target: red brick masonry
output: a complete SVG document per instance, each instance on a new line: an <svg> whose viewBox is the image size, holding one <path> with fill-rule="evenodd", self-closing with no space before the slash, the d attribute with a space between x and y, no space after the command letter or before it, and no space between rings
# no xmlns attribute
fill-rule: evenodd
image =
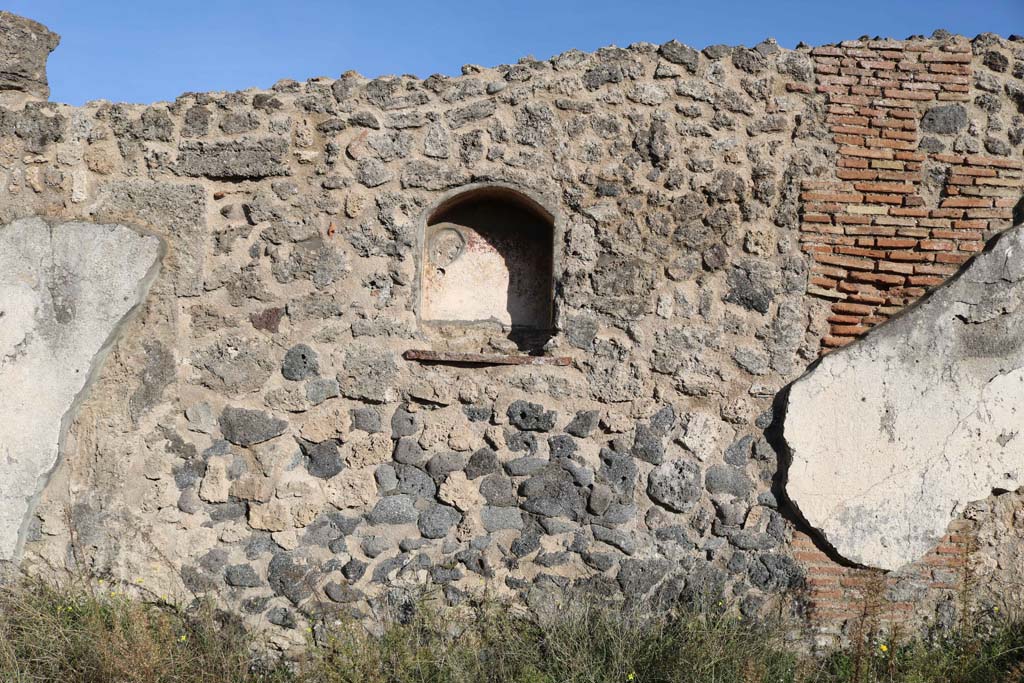
<svg viewBox="0 0 1024 683"><path fill-rule="evenodd" d="M925 110L938 104L971 101L972 63L971 44L962 41L937 48L933 42L858 41L813 50L819 92L827 97L827 122L838 150L835 179L806 181L802 190L802 248L812 256L811 293L833 301L829 333L822 341L825 348L841 347L921 296L930 287L941 283L974 253L980 251L989 236L1010 226L1014 205L1019 201L1022 189L1021 159L974 154L928 153L920 149L919 123ZM933 197L922 183L928 170L945 178Z"/></svg>

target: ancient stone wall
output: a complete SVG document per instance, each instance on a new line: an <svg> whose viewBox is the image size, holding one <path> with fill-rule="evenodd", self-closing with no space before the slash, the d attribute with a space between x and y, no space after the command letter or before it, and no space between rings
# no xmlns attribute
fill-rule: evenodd
<svg viewBox="0 0 1024 683"><path fill-rule="evenodd" d="M39 89L0 113L1 222L39 216L56 234L69 220L128 227L163 240L167 252L143 304L126 323L72 419L57 466L20 528L16 561L28 572L79 571L183 601L207 593L271 631L281 647L300 642L306 616L335 608L366 614L395 590L432 584L452 603L484 588L534 605L566 590L655 602L719 594L750 616L777 603L827 629L838 629L857 609L858 572L830 559L785 499L780 393L819 356L917 297L1008 223L1020 178L1024 46L1015 40L941 36L787 51L768 40L752 49L640 44L489 68L465 66L460 77L342 77L280 82L268 91L184 94L173 102L139 105L94 102L78 108L42 101ZM421 307L432 278L473 289L470 303L506 290L509 318L436 320ZM925 561L913 604L899 591L890 596L896 608L931 613L957 586L946 562ZM550 246L527 285L512 287L526 263L510 235L528 223L532 242ZM480 258L496 276L467 278L458 260ZM30 376L15 391L45 390Z"/></svg>

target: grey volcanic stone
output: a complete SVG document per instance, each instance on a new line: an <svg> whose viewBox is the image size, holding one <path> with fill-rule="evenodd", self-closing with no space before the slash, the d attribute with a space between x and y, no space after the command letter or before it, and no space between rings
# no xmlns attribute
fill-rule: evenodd
<svg viewBox="0 0 1024 683"><path fill-rule="evenodd" d="M324 592L329 599L335 602L342 603L349 603L359 601L363 596L361 592L347 585L340 584L337 582L329 582L324 588Z"/></svg>
<svg viewBox="0 0 1024 683"><path fill-rule="evenodd" d="M709 492L713 494L725 493L740 498L744 498L752 490L753 484L749 477L741 469L727 465L715 465L707 470L705 477L705 485Z"/></svg>
<svg viewBox="0 0 1024 683"><path fill-rule="evenodd" d="M733 51L732 47L722 44L716 44L705 47L701 52L708 58L714 60L719 60L728 55Z"/></svg>
<svg viewBox="0 0 1024 683"><path fill-rule="evenodd" d="M723 300L766 314L776 295L780 280L778 269L771 263L763 260L753 259L742 259L730 269L727 279L729 290Z"/></svg>
<svg viewBox="0 0 1024 683"><path fill-rule="evenodd" d="M368 566L368 564L356 558L353 558L342 567L342 574L350 581L355 582L362 578Z"/></svg>
<svg viewBox="0 0 1024 683"><path fill-rule="evenodd" d="M310 525L305 528L303 536L303 542L322 546L329 546L334 542L353 533L361 521L360 517L347 517L337 512L325 512L318 516Z"/></svg>
<svg viewBox="0 0 1024 683"><path fill-rule="evenodd" d="M652 432L662 437L668 434L676 424L677 418L675 411L672 406L665 406L652 416L649 423L650 428Z"/></svg>
<svg viewBox="0 0 1024 683"><path fill-rule="evenodd" d="M622 590L626 596L639 598L647 594L667 573L671 566L667 559L626 559L621 562L617 579Z"/></svg>
<svg viewBox="0 0 1024 683"><path fill-rule="evenodd" d="M312 594L311 581L309 581L310 568L303 560L294 558L291 554L282 552L275 555L271 560L268 567L268 581L274 592L290 600L294 605L298 605Z"/></svg>
<svg viewBox="0 0 1024 683"><path fill-rule="evenodd" d="M554 460L572 457L576 452L578 447L575 439L567 435L555 435L548 439L550 458Z"/></svg>
<svg viewBox="0 0 1024 683"><path fill-rule="evenodd" d="M609 528L595 524L590 527L595 539L617 548L627 555L632 555L636 553L640 546L641 539L634 534L623 531Z"/></svg>
<svg viewBox="0 0 1024 683"><path fill-rule="evenodd" d="M759 52L743 48L737 48L733 51L732 58L733 64L738 68L748 73L753 74L761 73L765 69L767 64L766 60Z"/></svg>
<svg viewBox="0 0 1024 683"><path fill-rule="evenodd" d="M386 494L395 491L398 486L398 477L394 466L390 464L386 463L377 467L374 474L376 482L381 492Z"/></svg>
<svg viewBox="0 0 1024 683"><path fill-rule="evenodd" d="M445 116L453 130L461 127L471 122L480 120L492 116L496 110L496 105L493 100L487 99L447 112ZM434 156L440 156L438 153Z"/></svg>
<svg viewBox="0 0 1024 683"><path fill-rule="evenodd" d="M566 339L571 345L585 350L591 348L599 328L596 318L584 315L569 317L566 322L565 329Z"/></svg>
<svg viewBox="0 0 1024 683"><path fill-rule="evenodd" d="M21 220L0 228L0 413L0 550L0 561L13 559L20 551L22 530L38 495L58 460L65 423L70 424L81 395L94 378L128 315L144 298L155 275L164 249L157 238L140 234L124 226L78 223L48 224L37 218ZM0 28L11 23L10 15L0 15Z"/></svg>
<svg viewBox="0 0 1024 683"><path fill-rule="evenodd" d="M545 411L544 407L538 404L521 400L517 400L510 405L507 411L507 415L511 423L520 429L531 431L550 431L554 426L558 414L552 411Z"/></svg>
<svg viewBox="0 0 1024 683"><path fill-rule="evenodd" d="M404 406L397 409L391 418L392 438L398 439L402 437L414 435L420 429L422 422L418 415L408 411Z"/></svg>
<svg viewBox="0 0 1024 683"><path fill-rule="evenodd" d="M627 455L617 453L606 447L600 451L601 466L598 473L610 487L621 494L631 495L636 482L637 472L637 467L633 458Z"/></svg>
<svg viewBox="0 0 1024 683"><path fill-rule="evenodd" d="M738 548L746 550L767 550L775 547L779 545L779 541L775 538L767 533L744 529L733 532L728 537L729 543Z"/></svg>
<svg viewBox="0 0 1024 683"><path fill-rule="evenodd" d="M450 154L450 136L442 124L435 122L427 126L423 149L426 156L433 158L448 158Z"/></svg>
<svg viewBox="0 0 1024 683"><path fill-rule="evenodd" d="M518 508L512 507L496 507L487 505L483 507L480 512L481 520L485 529L489 532L493 532L505 529L522 529L524 525L522 513Z"/></svg>
<svg viewBox="0 0 1024 683"><path fill-rule="evenodd" d="M37 22L3 11L0 15L0 105L7 106L17 105L23 98L10 96L16 92L45 101L49 95L46 68L48 56L58 45L60 37Z"/></svg>
<svg viewBox="0 0 1024 683"><path fill-rule="evenodd" d="M1009 67L1009 59L1001 53L996 51L989 51L985 53L982 61L985 66L994 71L1002 73L1006 71Z"/></svg>
<svg viewBox="0 0 1024 683"><path fill-rule="evenodd" d="M753 437L748 435L743 437L732 444L725 451L725 458L726 463L739 467L744 466L749 459L754 441Z"/></svg>
<svg viewBox="0 0 1024 683"><path fill-rule="evenodd" d="M356 178L359 183L369 188L377 187L391 180L393 175L384 163L377 159L370 158L361 160L357 167Z"/></svg>
<svg viewBox="0 0 1024 683"><path fill-rule="evenodd" d="M333 440L328 440L314 444L306 442L302 444L303 451L307 458L306 467L310 475L323 479L329 479L342 471L346 465L340 453L337 441Z"/></svg>
<svg viewBox="0 0 1024 683"><path fill-rule="evenodd" d="M510 546L510 550L515 557L520 558L524 557L540 547L540 539L544 531L535 518L528 516L523 529L518 537Z"/></svg>
<svg viewBox="0 0 1024 683"><path fill-rule="evenodd" d="M412 437L402 437L396 442L393 454L393 459L398 463L420 467L425 465L430 455L423 447L419 445L418 440Z"/></svg>
<svg viewBox="0 0 1024 683"><path fill-rule="evenodd" d="M571 422L565 428L566 433L582 438L588 437L598 426L600 413L597 411L580 411L575 416Z"/></svg>
<svg viewBox="0 0 1024 683"><path fill-rule="evenodd" d="M653 501L671 510L678 512L686 512L693 508L702 495L700 468L695 464L686 460L674 460L662 464L651 471L648 477L647 492Z"/></svg>
<svg viewBox="0 0 1024 683"><path fill-rule="evenodd" d="M414 499L407 495L394 495L381 498L367 516L368 521L372 524L387 524L392 525L417 523L419 514L414 505Z"/></svg>
<svg viewBox="0 0 1024 683"><path fill-rule="evenodd" d="M203 508L203 503L196 492L194 488L186 488L181 494L178 499L177 506L180 511L189 514L194 514Z"/></svg>
<svg viewBox="0 0 1024 683"><path fill-rule="evenodd" d="M611 489L607 485L596 484L591 491L588 502L588 509L592 514L599 515L603 515L607 512L614 500L615 496Z"/></svg>
<svg viewBox="0 0 1024 683"><path fill-rule="evenodd" d="M216 429L216 419L210 406L208 403L199 403L191 406L186 409L185 414L191 431L209 434L213 434Z"/></svg>
<svg viewBox="0 0 1024 683"><path fill-rule="evenodd" d="M659 54L666 60L673 63L685 66L691 73L696 72L699 61L699 55L698 51L690 47L675 40L670 40L659 47Z"/></svg>
<svg viewBox="0 0 1024 683"><path fill-rule="evenodd" d="M468 457L462 453L450 451L436 454L427 462L426 467L427 472L437 481L443 480L449 473L464 469L468 461Z"/></svg>
<svg viewBox="0 0 1024 683"><path fill-rule="evenodd" d="M391 548L393 544L392 540L384 536L370 535L363 538L360 544L360 548L367 557L376 558Z"/></svg>
<svg viewBox="0 0 1024 683"><path fill-rule="evenodd" d="M506 507L516 505L518 501L518 497L513 488L511 480L499 474L493 474L484 478L480 484L480 492L489 505Z"/></svg>
<svg viewBox="0 0 1024 683"><path fill-rule="evenodd" d="M382 429L382 422L380 413L376 409L369 407L363 407L354 409L350 411L351 420L353 429L357 429L369 433L379 433Z"/></svg>
<svg viewBox="0 0 1024 683"><path fill-rule="evenodd" d="M603 553L586 551L580 555L584 562L589 566L601 572L607 571L616 565L617 556L612 553Z"/></svg>
<svg viewBox="0 0 1024 683"><path fill-rule="evenodd" d="M664 459L665 452L661 434L656 430L645 424L641 424L636 427L632 449L632 455L651 464L658 465L662 463Z"/></svg>
<svg viewBox="0 0 1024 683"><path fill-rule="evenodd" d="M314 405L318 405L330 399L340 396L340 387L336 379L332 378L319 378L310 381L306 386L306 398Z"/></svg>
<svg viewBox="0 0 1024 683"><path fill-rule="evenodd" d="M792 457L786 491L803 516L845 559L892 571L921 557L941 539L950 521L957 518L969 503L989 496L993 489L1014 490L1024 484L1019 417L1024 410L1024 230L1019 226L1003 233L943 287L934 290L904 314L876 328L856 343L827 355L790 388L783 435Z"/></svg>
<svg viewBox="0 0 1024 683"><path fill-rule="evenodd" d="M284 433L288 425L286 421L275 417L264 411L253 410L228 406L222 412L219 422L224 438L234 444L241 446L249 446L270 440Z"/></svg>
<svg viewBox="0 0 1024 683"><path fill-rule="evenodd" d="M520 487L519 493L527 499L521 506L523 510L544 517L563 517L579 521L584 516L586 505L586 495L576 484L571 474L562 468L552 465L542 472L527 479Z"/></svg>
<svg viewBox="0 0 1024 683"><path fill-rule="evenodd" d="M435 504L420 514L418 522L419 531L425 538L432 539L444 538L448 533L450 529L461 521L462 515L455 508L439 504Z"/></svg>
<svg viewBox="0 0 1024 683"><path fill-rule="evenodd" d="M433 478L424 471L414 466L406 464L397 464L395 468L398 478L398 491L415 497L433 499L437 492L437 486Z"/></svg>
<svg viewBox="0 0 1024 683"><path fill-rule="evenodd" d="M544 469L548 464L547 459L524 456L519 458L514 459L505 463L505 470L509 475L516 476L525 476L534 474Z"/></svg>
<svg viewBox="0 0 1024 683"><path fill-rule="evenodd" d="M259 576L251 565L242 564L229 566L225 570L225 579L228 584L235 587L258 587L263 583Z"/></svg>
<svg viewBox="0 0 1024 683"><path fill-rule="evenodd" d="M316 376L319 372L318 354L306 344L298 344L290 349L286 354L282 366L282 374L287 380L300 381Z"/></svg>
<svg viewBox="0 0 1024 683"><path fill-rule="evenodd" d="M266 615L268 622L281 628L294 629L297 625L297 621L294 612L284 607L274 607L267 611Z"/></svg>
<svg viewBox="0 0 1024 683"><path fill-rule="evenodd" d="M934 107L926 111L921 120L920 126L923 131L940 134L953 134L966 127L968 120L966 109L961 104L950 104Z"/></svg>
<svg viewBox="0 0 1024 683"><path fill-rule="evenodd" d="M506 438L506 445L508 449L514 452L521 452L525 451L527 454L532 455L536 453L538 449L538 443L537 435L531 432L517 432Z"/></svg>
<svg viewBox="0 0 1024 683"><path fill-rule="evenodd" d="M473 453L466 466L465 471L467 478L472 480L482 476L500 471L501 467L496 453L489 448L484 447Z"/></svg>
<svg viewBox="0 0 1024 683"><path fill-rule="evenodd" d="M253 111L246 112L233 112L228 114L223 117L220 123L220 129L227 134L232 135L252 131L259 127L259 116Z"/></svg>
<svg viewBox="0 0 1024 683"><path fill-rule="evenodd" d="M802 585L804 577L803 571L793 559L785 555L766 553L760 556L757 561L751 562L748 568L748 575L753 585L762 590L773 592L797 588Z"/></svg>
<svg viewBox="0 0 1024 683"><path fill-rule="evenodd" d="M129 401L129 411L133 421L137 423L139 419L159 403L163 398L164 391L175 378L175 358L173 352L157 340L143 343L146 356L146 363L143 369L140 386L132 395Z"/></svg>
<svg viewBox="0 0 1024 683"><path fill-rule="evenodd" d="M180 142L178 159L174 168L177 173L184 176L229 180L256 180L264 177L290 175L286 159L289 146L284 138L264 138L214 142L187 140Z"/></svg>

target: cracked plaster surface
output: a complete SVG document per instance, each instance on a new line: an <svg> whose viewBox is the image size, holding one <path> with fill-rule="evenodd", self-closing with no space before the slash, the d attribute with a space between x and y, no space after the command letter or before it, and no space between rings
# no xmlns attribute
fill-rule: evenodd
<svg viewBox="0 0 1024 683"><path fill-rule="evenodd" d="M1024 484L1024 435L1020 435L1024 395L1024 228L1017 226L994 239L984 251L944 285L906 311L849 346L829 354L790 387L783 432L791 457L786 489L802 516L843 558L859 564L893 571L922 557L939 542L950 522L961 514L966 505L1001 490L1013 490Z"/></svg>

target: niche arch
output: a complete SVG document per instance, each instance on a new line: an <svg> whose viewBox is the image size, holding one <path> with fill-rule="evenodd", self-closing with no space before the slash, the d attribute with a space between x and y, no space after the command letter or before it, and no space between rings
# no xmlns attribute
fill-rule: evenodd
<svg viewBox="0 0 1024 683"><path fill-rule="evenodd" d="M555 248L560 231L554 213L538 200L515 187L501 184L480 184L460 188L447 196L427 212L422 223L419 275L419 320L428 326L471 325L499 325L514 340L531 339L531 347L550 338L554 328Z"/></svg>

